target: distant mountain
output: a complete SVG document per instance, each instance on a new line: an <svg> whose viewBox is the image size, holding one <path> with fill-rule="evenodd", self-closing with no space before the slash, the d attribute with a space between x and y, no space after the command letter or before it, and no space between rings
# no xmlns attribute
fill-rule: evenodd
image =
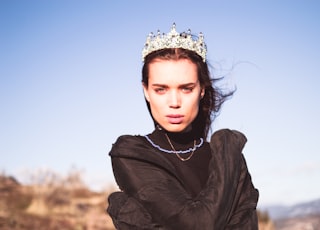
<svg viewBox="0 0 320 230"><path fill-rule="evenodd" d="M319 215L320 213L320 199L318 199L313 201L301 203L295 205L289 206L280 206L282 205L270 206L262 207L261 209L268 212L269 216L274 220L288 218L298 217L302 217L312 215Z"/></svg>

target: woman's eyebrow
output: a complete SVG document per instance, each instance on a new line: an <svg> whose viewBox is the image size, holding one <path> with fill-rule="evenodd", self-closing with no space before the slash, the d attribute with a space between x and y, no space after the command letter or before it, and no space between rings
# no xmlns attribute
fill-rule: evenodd
<svg viewBox="0 0 320 230"><path fill-rule="evenodd" d="M189 82L191 83L185 83L178 86L182 87L193 86L197 84L196 82Z"/></svg>
<svg viewBox="0 0 320 230"><path fill-rule="evenodd" d="M154 83L152 84L151 85L151 86L160 87L168 87L168 85L159 83Z"/></svg>
<svg viewBox="0 0 320 230"><path fill-rule="evenodd" d="M191 82L187 83L183 83L178 85L180 87L188 86L192 86L197 84L197 82ZM155 86L159 86L168 87L168 85L163 83L153 83L150 85Z"/></svg>

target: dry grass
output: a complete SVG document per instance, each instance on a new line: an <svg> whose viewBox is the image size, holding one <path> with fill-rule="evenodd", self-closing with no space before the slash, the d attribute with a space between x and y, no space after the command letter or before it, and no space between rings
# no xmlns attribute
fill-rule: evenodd
<svg viewBox="0 0 320 230"><path fill-rule="evenodd" d="M275 230L275 227L273 222L270 218L267 212L264 212L258 211L259 228L259 230Z"/></svg>
<svg viewBox="0 0 320 230"><path fill-rule="evenodd" d="M103 192L99 193L90 191L80 180L76 180L70 181L70 175L64 180L59 179L55 181L51 180L43 184L37 183L28 186L24 186L18 183L14 178L0 175L0 229L6 230L9 229L23 230L27 229L63 230L103 230L114 229L112 222L110 218L105 211L107 205L106 200L109 192Z"/></svg>

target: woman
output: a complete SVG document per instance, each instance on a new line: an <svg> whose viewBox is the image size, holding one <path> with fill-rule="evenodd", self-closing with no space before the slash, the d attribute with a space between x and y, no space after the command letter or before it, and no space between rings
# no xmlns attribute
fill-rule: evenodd
<svg viewBox="0 0 320 230"><path fill-rule="evenodd" d="M219 111L221 105L232 93L224 94L216 87L212 83L206 60L206 48L201 33L198 39L193 37L188 33L177 34L174 25L172 29L167 35L149 36L143 51L143 59L142 80L144 95L150 113L155 125L155 130L150 134L143 136L134 136L126 135L119 137L110 152L115 178L121 191L110 194L108 211L117 229L185 229L198 230L214 229L218 230L227 229L258 229L256 210L258 198L258 192L253 185L242 152L246 139L244 135L239 132L225 129L218 131L211 136L210 142L206 141L213 118Z"/></svg>

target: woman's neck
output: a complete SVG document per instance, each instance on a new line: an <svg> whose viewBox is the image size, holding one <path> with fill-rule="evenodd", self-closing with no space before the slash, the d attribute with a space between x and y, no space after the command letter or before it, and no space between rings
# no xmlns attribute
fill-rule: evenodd
<svg viewBox="0 0 320 230"><path fill-rule="evenodd" d="M164 129L159 126L156 126L156 131L159 135L163 135L163 137L166 133L170 139L171 140L175 143L181 144L184 145L194 141L195 140L200 139L200 137L197 137L195 133L192 128L193 127L187 128L189 129L182 132L170 132Z"/></svg>

